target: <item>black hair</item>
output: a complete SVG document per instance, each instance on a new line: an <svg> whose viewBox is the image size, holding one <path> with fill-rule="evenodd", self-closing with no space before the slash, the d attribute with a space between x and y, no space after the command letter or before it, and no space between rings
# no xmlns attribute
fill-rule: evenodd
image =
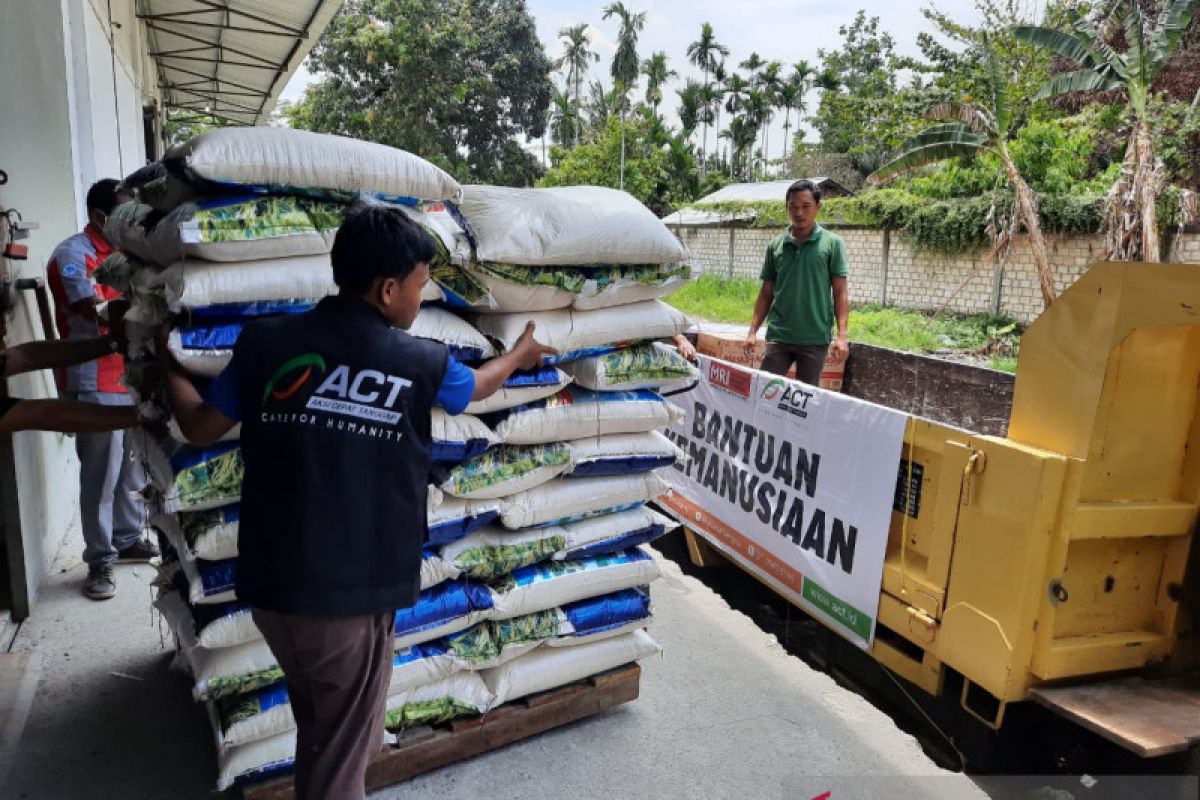
<svg viewBox="0 0 1200 800"><path fill-rule="evenodd" d="M106 178L96 181L89 189L86 196L86 209L89 213L95 209L108 216L117 204L117 187L119 182L115 179Z"/></svg>
<svg viewBox="0 0 1200 800"><path fill-rule="evenodd" d="M374 203L355 203L346 210L331 251L331 258L334 280L342 291L361 294L369 290L374 280L379 277L392 277L403 281L420 263L428 263L435 257L436 249L429 233L397 208Z"/></svg>
<svg viewBox="0 0 1200 800"><path fill-rule="evenodd" d="M801 192L810 192L815 203L820 204L822 195L821 190L812 180L806 179L801 179L794 182L789 186L785 195L785 203L788 202L793 194Z"/></svg>

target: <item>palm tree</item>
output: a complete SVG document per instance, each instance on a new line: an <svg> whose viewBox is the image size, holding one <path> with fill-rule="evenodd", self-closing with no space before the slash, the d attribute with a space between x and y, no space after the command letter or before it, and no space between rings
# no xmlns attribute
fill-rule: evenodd
<svg viewBox="0 0 1200 800"><path fill-rule="evenodd" d="M602 131L606 127L608 120L615 108L616 99L615 95L617 91L615 87L611 92L607 91L601 81L594 81L589 84L589 96L586 106L588 128L594 132Z"/></svg>
<svg viewBox="0 0 1200 800"><path fill-rule="evenodd" d="M760 78L760 84L766 96L767 106L766 122L764 126L763 139L763 149L765 161L769 161L769 124L774 114L776 108L782 107L779 96L785 82L781 73L783 66L780 61L771 61L763 69Z"/></svg>
<svg viewBox="0 0 1200 800"><path fill-rule="evenodd" d="M706 129L715 122L715 113L723 93L716 83L711 81L701 86L700 93L700 104L699 119L704 125ZM701 164L706 166L708 158L707 152L701 152ZM702 172L707 170L702 165Z"/></svg>
<svg viewBox="0 0 1200 800"><path fill-rule="evenodd" d="M759 87L748 91L744 105L744 117L747 123L755 131L756 139L769 119L769 102L766 92ZM751 168L751 179L754 180L754 170Z"/></svg>
<svg viewBox="0 0 1200 800"><path fill-rule="evenodd" d="M640 63L636 50L638 37L645 25L647 12L634 12L622 2L612 2L603 9L602 19L606 20L614 16L618 17L620 21L617 49L612 63L611 74L614 80L614 89L620 93L622 102L620 112L621 150L619 182L619 188L624 189L625 138L624 121L628 94L638 80Z"/></svg>
<svg viewBox="0 0 1200 800"><path fill-rule="evenodd" d="M983 153L993 153L1000 159L1015 197L1014 222L1023 224L1028 234L1045 307L1049 307L1056 298L1056 291L1038 215L1038 200L1016 167L1007 146L1012 130L1013 115L1009 93L1014 83L1010 76L1003 75L985 32L982 39L982 53L987 71L984 95L979 102L938 103L926 113L928 119L941 121L907 140L902 147L902 153L871 174L867 181L874 184L886 179L948 158L977 156ZM1008 248L1016 231L1017 224L1009 224L1004 232L995 236L994 254Z"/></svg>
<svg viewBox="0 0 1200 800"><path fill-rule="evenodd" d="M712 74L711 91L708 96L713 99L715 116L714 129L717 135L713 138L718 139L721 128L721 110L726 91L726 81L728 77L724 59L714 63ZM720 167L720 148L719 141L715 141L714 147L718 170Z"/></svg>
<svg viewBox="0 0 1200 800"><path fill-rule="evenodd" d="M1160 243L1156 215L1156 198L1162 187L1163 173L1161 162L1156 156L1146 109L1152 86L1179 44L1196 10L1197 0L1164 0L1156 17L1152 19L1137 0L1106 0L1089 17L1070 9L1070 32L1035 26L1016 26L1012 32L1021 41L1044 48L1080 66L1075 70L1055 75L1035 94L1035 99L1053 97L1070 92L1113 91L1122 93L1135 114L1120 175L1107 197L1105 213L1107 258L1114 260L1140 260L1153 263L1160 261ZM1127 46L1120 54L1107 42L1114 22L1120 23Z"/></svg>
<svg viewBox="0 0 1200 800"><path fill-rule="evenodd" d="M748 169L748 160L749 150L757 139L758 131L745 116L737 116L732 118L727 129L720 135L730 141L731 157L731 171L736 173L735 177L745 180L749 180Z"/></svg>
<svg viewBox="0 0 1200 800"><path fill-rule="evenodd" d="M559 146L564 146L576 140L579 126L578 113L578 107L568 92L553 89L550 119L550 133L552 141Z"/></svg>
<svg viewBox="0 0 1200 800"><path fill-rule="evenodd" d="M783 86L780 91L779 98L781 105L785 111L785 121L784 125L785 141L783 156L783 160L786 166L789 145L791 141L790 134L791 125L790 120L790 113L794 108L798 113L797 126L800 116L806 109L805 95L812 86L815 71L806 60L799 60L793 67L793 72L791 77Z"/></svg>
<svg viewBox="0 0 1200 800"><path fill-rule="evenodd" d="M564 52L558 64L567 68L567 84L574 89L574 103L577 110L581 107L582 100L581 93L582 82L591 62L599 62L600 54L588 48L591 43L586 22L577 25L562 28L559 32L559 37L564 43ZM575 144L579 145L580 131L577 124L574 138Z"/></svg>
<svg viewBox="0 0 1200 800"><path fill-rule="evenodd" d="M682 89L676 90L680 100L678 112L684 140L688 140L694 133L699 124L699 112L701 97L702 85L689 78Z"/></svg>
<svg viewBox="0 0 1200 800"><path fill-rule="evenodd" d="M666 52L659 51L654 53L642 63L642 72L647 78L645 97L647 104L651 106L654 115L658 116L658 108L663 98L662 87L668 80L678 77L678 73L669 67Z"/></svg>
<svg viewBox="0 0 1200 800"><path fill-rule="evenodd" d="M835 72L828 68L818 72L813 81L813 87L825 91L831 91L836 92L841 86L841 81Z"/></svg>
<svg viewBox="0 0 1200 800"><path fill-rule="evenodd" d="M716 41L712 25L708 22L703 22L699 39L687 46L686 54L690 62L703 70L703 87L709 87L709 74L713 69L718 61L723 60L729 53L729 49ZM701 180L704 176L707 151L707 140L708 124L707 119L702 119L704 124L700 166Z"/></svg>
<svg viewBox="0 0 1200 800"><path fill-rule="evenodd" d="M725 110L731 115L731 119L740 111L751 85L738 73L734 73L727 81L725 88ZM731 141L730 164L730 178L734 177L734 159L732 149L732 137L725 136Z"/></svg>
<svg viewBox="0 0 1200 800"><path fill-rule="evenodd" d="M758 72L766 63L757 52L752 52L750 56L739 64L741 68L747 70L751 75L751 83L757 86L758 76Z"/></svg>

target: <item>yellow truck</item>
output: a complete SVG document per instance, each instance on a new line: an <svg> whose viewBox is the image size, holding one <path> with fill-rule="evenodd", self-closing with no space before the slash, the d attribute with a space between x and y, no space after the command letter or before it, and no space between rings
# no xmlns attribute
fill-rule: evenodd
<svg viewBox="0 0 1200 800"><path fill-rule="evenodd" d="M963 710L994 729L1002 727L1009 703L1035 700L1147 758L1182 751L1200 742L1200 689L1186 675L1200 664L1200 559L1192 547L1200 502L1200 267L1170 264L1097 263L1027 330L1022 340L1006 436L985 435L912 415L906 428L870 657L931 695L943 695L952 685ZM704 533L687 528L692 559L703 561Z"/></svg>

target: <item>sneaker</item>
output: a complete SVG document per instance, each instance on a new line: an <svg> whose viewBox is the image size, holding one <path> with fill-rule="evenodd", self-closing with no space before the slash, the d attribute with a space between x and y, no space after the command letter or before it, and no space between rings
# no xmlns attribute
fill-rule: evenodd
<svg viewBox="0 0 1200 800"><path fill-rule="evenodd" d="M115 580L113 567L109 564L89 565L88 575L83 588L83 593L92 600L102 600L112 598L115 594Z"/></svg>
<svg viewBox="0 0 1200 800"><path fill-rule="evenodd" d="M117 558L118 563L148 563L151 559L156 558L160 555L158 548L153 543L146 539L140 539L125 549L118 551Z"/></svg>

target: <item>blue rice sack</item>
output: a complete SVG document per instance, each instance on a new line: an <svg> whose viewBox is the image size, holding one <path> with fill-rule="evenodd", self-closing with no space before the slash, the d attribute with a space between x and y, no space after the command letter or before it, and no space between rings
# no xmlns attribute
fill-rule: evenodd
<svg viewBox="0 0 1200 800"><path fill-rule="evenodd" d="M682 451L664 435L656 431L646 433L624 434L613 434L576 440L569 443L572 465L567 474L576 477L591 477L634 474L671 466L684 457Z"/></svg>

